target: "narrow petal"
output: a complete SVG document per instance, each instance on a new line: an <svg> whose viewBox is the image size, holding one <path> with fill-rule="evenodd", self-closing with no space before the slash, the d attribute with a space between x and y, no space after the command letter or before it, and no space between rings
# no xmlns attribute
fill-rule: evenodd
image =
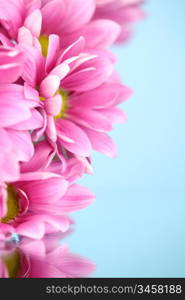
<svg viewBox="0 0 185 300"><path fill-rule="evenodd" d="M51 74L58 76L60 79L61 80L66 76L69 74L70 70L70 68L68 64L64 62L65 63L62 63L58 65L54 68L52 69Z"/></svg>
<svg viewBox="0 0 185 300"><path fill-rule="evenodd" d="M71 96L70 98L70 102L72 106L79 107L97 109L102 109L110 106L113 104L117 97L119 92L118 89L118 85L114 84L104 84L97 88L87 92L83 93L77 93Z"/></svg>
<svg viewBox="0 0 185 300"><path fill-rule="evenodd" d="M23 90L17 90L17 86L15 85L1 85L0 88L0 107L1 105L0 114L0 125L1 127L5 127L10 126L30 118L31 117L31 113L29 109L26 105L26 99L23 98Z"/></svg>
<svg viewBox="0 0 185 300"><path fill-rule="evenodd" d="M59 204L63 213L70 213L75 211L86 207L90 205L95 199L95 195L88 189L79 185L75 184L74 184L70 186L67 192L62 199L62 200Z"/></svg>
<svg viewBox="0 0 185 300"><path fill-rule="evenodd" d="M60 85L60 78L58 76L51 74L47 76L42 82L40 86L40 93L43 97L47 98L51 98L55 94L58 89Z"/></svg>
<svg viewBox="0 0 185 300"><path fill-rule="evenodd" d="M88 24L83 35L84 35L86 42L86 47L91 48L95 48L104 49L107 47L111 46L117 39L121 31L121 28L119 24L111 20L101 19L100 20L96 20Z"/></svg>
<svg viewBox="0 0 185 300"><path fill-rule="evenodd" d="M4 182L11 182L17 180L19 177L19 164L16 158L13 154L13 150L12 152L9 152L4 155L0 155L0 181Z"/></svg>
<svg viewBox="0 0 185 300"><path fill-rule="evenodd" d="M44 121L42 115L36 109L32 109L31 112L31 117L28 119L24 121L18 123L14 125L14 129L19 130L34 130L43 127Z"/></svg>
<svg viewBox="0 0 185 300"><path fill-rule="evenodd" d="M58 34L60 30L61 24L64 19L66 8L64 1L58 0L53 0L51 1L50 1L43 6L41 10L43 19L42 29L43 33L48 35L49 34L53 33Z"/></svg>
<svg viewBox="0 0 185 300"><path fill-rule="evenodd" d="M17 131L12 129L8 129L8 134L14 146L15 145L17 146L14 148L14 152L18 161L28 161L32 157L34 153L34 149L33 144L31 139L31 135L28 132L24 131Z"/></svg>
<svg viewBox="0 0 185 300"><path fill-rule="evenodd" d="M19 43L22 43L32 46L33 42L33 37L29 29L23 26L19 29L18 33L18 37L17 39Z"/></svg>
<svg viewBox="0 0 185 300"><path fill-rule="evenodd" d="M44 106L47 113L48 114L52 116L55 116L59 114L61 110L62 106L62 100L61 95L58 94L54 96L54 97L46 99L44 104L45 104Z"/></svg>
<svg viewBox="0 0 185 300"><path fill-rule="evenodd" d="M53 149L50 144L46 141L42 141L35 145L35 152L33 156L29 162L23 163L21 165L21 171L22 173L29 172L37 171L41 169L43 169L48 166L55 154L54 150Z"/></svg>
<svg viewBox="0 0 185 300"><path fill-rule="evenodd" d="M90 20L93 15L95 8L95 1L93 0L85 0L87 1L81 0L64 0L66 7L65 22L62 24L61 29L65 32L69 32L76 31L81 28L90 21Z"/></svg>
<svg viewBox="0 0 185 300"><path fill-rule="evenodd" d="M51 206L65 194L68 187L68 182L61 177L53 177L55 178L51 178L43 180L37 180L30 182L26 182L21 184L21 188L26 194L29 200L30 204L30 209L34 209L35 210L37 209L37 205L42 207L43 204L43 212L44 210L44 204L50 204Z"/></svg>
<svg viewBox="0 0 185 300"><path fill-rule="evenodd" d="M55 65L56 65L57 55L59 51L59 37L57 35L51 34L53 35L49 35L49 40L48 51L46 59L46 72L48 72L48 74Z"/></svg>
<svg viewBox="0 0 185 300"><path fill-rule="evenodd" d="M41 13L39 9L36 9L38 10L34 10L31 14L29 14L25 20L24 25L25 27L29 29L33 36L39 37L41 30L42 21L42 17Z"/></svg>
<svg viewBox="0 0 185 300"><path fill-rule="evenodd" d="M101 132L108 131L112 130L112 126L110 121L100 110L98 111L88 109L84 110L80 108L72 109L71 108L68 112L68 115L70 119L71 120L78 124L91 129L96 130Z"/></svg>
<svg viewBox="0 0 185 300"><path fill-rule="evenodd" d="M110 107L110 108L102 110L101 109L101 113L109 119L112 124L115 123L123 123L127 121L127 117L126 115L120 108L116 107Z"/></svg>
<svg viewBox="0 0 185 300"><path fill-rule="evenodd" d="M82 156L89 156L91 152L91 146L90 142L85 133L82 129L73 123L67 120L62 119L56 121L57 133L59 139L64 147L71 152Z"/></svg>
<svg viewBox="0 0 185 300"><path fill-rule="evenodd" d="M7 48L0 46L0 83L10 83L14 82L20 77L23 67L24 58L24 54L20 51L18 49L12 48Z"/></svg>
<svg viewBox="0 0 185 300"><path fill-rule="evenodd" d="M65 50L62 54L62 56L60 58L61 61L65 61L65 60L70 58L73 57L80 55L83 51L85 45L85 41L84 37L81 36L78 40L73 43L66 49Z"/></svg>
<svg viewBox="0 0 185 300"><path fill-rule="evenodd" d="M100 56L98 57L86 62L80 66L71 74L68 75L62 82L62 87L65 89L73 91L87 91L95 88L99 86L105 82L113 72L113 65L109 59L106 57Z"/></svg>
<svg viewBox="0 0 185 300"><path fill-rule="evenodd" d="M31 220L31 221L24 222L18 225L16 229L16 231L19 235L29 237L27 238L39 239L43 238L43 237L45 233L45 227L43 221L39 222L39 220L33 221L35 220Z"/></svg>
<svg viewBox="0 0 185 300"><path fill-rule="evenodd" d="M49 115L47 115L47 119L46 132L47 137L53 142L55 143L57 139L57 131L55 121L53 116Z"/></svg>
<svg viewBox="0 0 185 300"><path fill-rule="evenodd" d="M86 133L88 136L91 142L93 149L106 155L111 157L115 157L117 153L115 144L114 143L110 137L105 133L97 132L89 129L85 129Z"/></svg>

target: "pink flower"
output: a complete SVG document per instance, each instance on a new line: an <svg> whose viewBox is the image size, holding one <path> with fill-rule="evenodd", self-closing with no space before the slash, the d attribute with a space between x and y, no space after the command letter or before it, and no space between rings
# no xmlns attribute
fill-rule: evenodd
<svg viewBox="0 0 185 300"><path fill-rule="evenodd" d="M91 155L93 150L100 152L111 157L116 156L116 146L108 134L112 130L115 123L125 122L127 118L118 105L129 98L131 93L130 89L121 84L119 77L115 70L116 57L107 48L117 41L125 41L130 35L132 23L144 15L141 11L141 0L11 0L0 0L0 239L6 240L15 235L40 240L47 234L61 232L67 232L73 222L67 214L86 207L91 204L95 197L89 190L77 184L76 181L85 173L92 173ZM66 276L63 266L58 265L54 255L58 254L57 250L39 259L34 253L34 261L30 277L37 275L35 266L44 266L46 259L55 264L50 266L51 274ZM3 276L7 276L9 270L5 266L0 266ZM75 275L73 264L69 264L69 276ZM68 251L60 248L59 254L63 253L68 256ZM38 273L40 277L44 277L45 272Z"/></svg>
<svg viewBox="0 0 185 300"><path fill-rule="evenodd" d="M16 180L19 175L19 161L27 161L33 156L34 150L31 137L28 131L30 129L34 129L38 128L42 126L43 120L41 114L35 109L39 104L38 93L30 87L26 86L28 85L23 86L16 84L0 84L0 151L0 181L9 181Z"/></svg>
<svg viewBox="0 0 185 300"><path fill-rule="evenodd" d="M119 42L126 42L130 37L132 33L132 27L133 23L143 18L144 16L144 12L142 11L141 6L142 5L144 1L142 0L96 0L97 4L96 13L95 11L94 19L97 20L103 18L115 21L115 22L121 26L121 32L117 40Z"/></svg>
<svg viewBox="0 0 185 300"><path fill-rule="evenodd" d="M71 221L66 214L83 208L89 205L94 200L94 196L89 190L74 183L73 183L82 171L78 161L76 165L74 161L66 169L66 173L61 173L61 163L57 164L54 161L54 166L46 167L45 164L42 168L39 163L36 170L36 167L38 158L37 147L35 154L32 159L32 163L30 163L27 170L26 164L23 164L19 180L9 183L1 183L0 188L0 208L1 216L0 231L5 237L14 233L31 238L40 239L46 234L60 231L63 232L68 231ZM46 157L49 157L50 149L48 147L45 153ZM42 142L42 147L44 147L45 142ZM55 173L52 172L54 169Z"/></svg>
<svg viewBox="0 0 185 300"><path fill-rule="evenodd" d="M44 1L12 0L7 3L2 0L0 0L0 21L2 25L0 39L4 45L11 45L12 41L20 43L25 42L23 43L35 44L35 39L44 36L48 36L51 34L57 34L61 39L61 46L65 48L70 45L83 35L86 40L86 48L104 48L110 46L119 36L121 29L118 23L104 18L93 21L92 20L95 10L96 5L95 0L50 0Z"/></svg>
<svg viewBox="0 0 185 300"><path fill-rule="evenodd" d="M53 33L66 36L78 30L88 23L92 16L95 10L95 4L94 0L85 0L87 1L79 0L45 0L41 1L27 0L10 0L8 1L0 0L0 21L2 26L1 33L1 38L4 43L6 38L11 39L15 41L20 41L23 36L27 36L28 40L31 35L38 38L40 34L44 34L48 35L51 33Z"/></svg>
<svg viewBox="0 0 185 300"><path fill-rule="evenodd" d="M0 253L0 278L71 278L86 277L90 275L95 269L95 264L88 259L83 257L76 254L71 253L67 245L59 243L58 237L47 236L46 238L38 241L35 240L23 239L16 248L13 244L11 249L6 249L6 244Z"/></svg>
<svg viewBox="0 0 185 300"><path fill-rule="evenodd" d="M43 110L43 114L46 121L43 130L35 133L37 138L44 132L45 132L49 140L57 145L59 153L61 147L78 157L90 157L92 148L110 156L115 156L115 147L111 139L107 136L106 132L111 130L113 123L125 121L125 115L116 106L122 101L126 100L130 95L130 90L113 79L113 73L114 61L107 51L89 51L89 53L84 52L84 45L85 41L82 37L61 53L59 39L57 35L51 35L48 40L41 41L42 49L46 53L46 58L42 55L41 50L30 46L20 45L21 49L27 53L27 59L23 73L23 77L26 82L33 87L39 87L39 92L41 100L40 105Z"/></svg>
<svg viewBox="0 0 185 300"><path fill-rule="evenodd" d="M112 45L119 35L121 30L119 24L111 20L101 19L92 22L92 18L94 14L95 10L95 1L93 0L83 1L85 0L74 0L70 1L66 0L49 0L44 2L41 9L42 19L41 34L48 36L51 34L57 34L61 39L61 45L63 48L67 47L73 43L81 36L85 37L86 43L86 48L91 49L104 48ZM53 12L51 15L51 11Z"/></svg>

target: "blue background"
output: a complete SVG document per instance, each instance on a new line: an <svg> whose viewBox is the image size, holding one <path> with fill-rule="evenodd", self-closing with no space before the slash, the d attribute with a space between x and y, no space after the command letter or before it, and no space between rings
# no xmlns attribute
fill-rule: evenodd
<svg viewBox="0 0 185 300"><path fill-rule="evenodd" d="M127 46L120 48L113 48L119 58L118 70L121 74L123 82L134 89L134 96L127 102L122 105L130 120L125 124L117 126L112 135L118 146L119 156L115 159L110 159L99 154L94 154L94 176L87 176L80 182L92 189L97 195L97 201L87 209L73 215L76 221L75 232L65 240L73 251L89 258L97 264L97 269L93 276L102 277L185 277L185 144L185 0L150 0L145 6L147 18L135 26L135 37Z"/></svg>

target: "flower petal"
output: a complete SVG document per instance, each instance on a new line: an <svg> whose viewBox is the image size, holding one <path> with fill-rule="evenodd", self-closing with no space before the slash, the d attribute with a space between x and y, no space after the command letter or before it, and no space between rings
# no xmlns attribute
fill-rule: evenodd
<svg viewBox="0 0 185 300"><path fill-rule="evenodd" d="M113 65L109 59L105 56L101 55L99 56L94 58L82 64L74 71L65 78L62 82L62 87L67 90L74 91L87 91L95 88L99 86L105 82L113 72Z"/></svg>
<svg viewBox="0 0 185 300"><path fill-rule="evenodd" d="M104 49L107 47L111 46L117 39L121 31L121 28L119 24L111 20L105 19L100 19L92 22L88 24L83 35L85 37L86 43L86 47L89 48L95 48Z"/></svg>
<svg viewBox="0 0 185 300"><path fill-rule="evenodd" d="M85 156L89 156L91 152L91 146L90 142L85 133L82 129L73 123L68 120L60 119L56 121L57 133L59 139L62 145L69 151L78 155Z"/></svg>
<svg viewBox="0 0 185 300"><path fill-rule="evenodd" d="M85 129L85 131L91 142L93 149L106 155L111 157L115 157L117 153L115 144L114 143L110 137L105 133L94 131L89 129Z"/></svg>
<svg viewBox="0 0 185 300"><path fill-rule="evenodd" d="M15 149L14 147L14 152L18 161L28 161L32 157L34 153L34 149L33 144L31 139L31 135L28 132L24 131L17 131L9 128L7 132L11 140L13 145L16 145Z"/></svg>
<svg viewBox="0 0 185 300"><path fill-rule="evenodd" d="M75 109L71 109L68 111L68 115L70 119L71 120L78 124L91 129L96 130L101 132L108 131L112 130L112 126L110 121L100 110L98 111L88 109L84 110L80 108L73 108Z"/></svg>
<svg viewBox="0 0 185 300"><path fill-rule="evenodd" d="M38 37L39 37L41 30L42 18L41 11L38 9L35 10L30 14L26 17L24 24L24 26L30 30L33 36Z"/></svg>
<svg viewBox="0 0 185 300"><path fill-rule="evenodd" d="M60 85L60 78L58 76L51 74L47 76L42 82L40 86L40 93L43 97L47 98L51 98L55 94L58 89Z"/></svg>

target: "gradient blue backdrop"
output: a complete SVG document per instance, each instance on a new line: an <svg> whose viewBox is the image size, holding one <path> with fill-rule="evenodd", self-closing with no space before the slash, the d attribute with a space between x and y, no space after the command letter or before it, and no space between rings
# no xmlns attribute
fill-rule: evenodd
<svg viewBox="0 0 185 300"><path fill-rule="evenodd" d="M77 223L75 233L66 239L72 251L88 257L97 264L97 272L92 276L105 277L185 277L185 173L185 0L172 1L166 0L149 0L145 7L148 17L136 27L134 39L124 48L115 48L114 51L118 54L119 62L117 69L121 73L124 83L133 88L135 92L133 97L126 103L122 105L130 119L127 124L116 127L112 135L118 146L119 156L112 160L96 153L94 159L95 176L86 176L81 182L92 189L97 194L97 200L91 207L74 215Z"/></svg>

